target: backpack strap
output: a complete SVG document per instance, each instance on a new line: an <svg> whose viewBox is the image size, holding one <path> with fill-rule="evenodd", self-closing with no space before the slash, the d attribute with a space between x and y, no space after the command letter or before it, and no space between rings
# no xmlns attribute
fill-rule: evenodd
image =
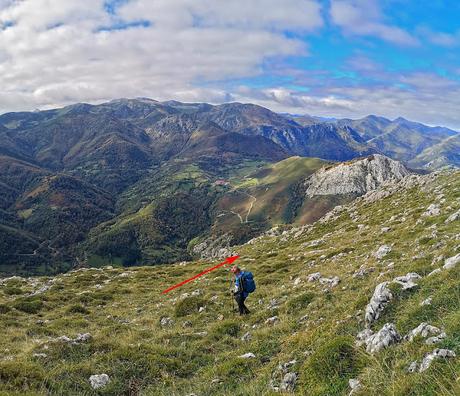
<svg viewBox="0 0 460 396"><path fill-rule="evenodd" d="M241 275L239 278L240 287L242 292L246 291L245 290L244 285L244 280L245 272L243 271L242 270Z"/></svg>

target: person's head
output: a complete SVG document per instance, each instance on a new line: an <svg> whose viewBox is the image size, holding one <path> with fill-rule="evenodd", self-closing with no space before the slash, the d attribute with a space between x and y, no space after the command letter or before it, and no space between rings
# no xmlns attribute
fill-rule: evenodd
<svg viewBox="0 0 460 396"><path fill-rule="evenodd" d="M231 269L231 272L236 275L240 273L241 271L239 267L235 265L235 267L234 265Z"/></svg>

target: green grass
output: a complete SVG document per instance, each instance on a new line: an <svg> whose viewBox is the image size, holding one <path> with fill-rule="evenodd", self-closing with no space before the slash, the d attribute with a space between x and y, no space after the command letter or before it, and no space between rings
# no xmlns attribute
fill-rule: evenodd
<svg viewBox="0 0 460 396"><path fill-rule="evenodd" d="M268 386L272 380L280 381L284 375L277 366L296 360L288 370L299 374L294 394L320 396L349 394L349 378L359 378L364 386L357 395L420 396L452 396L460 394L460 358L436 361L425 373L407 374L406 367L437 347L448 348L460 355L460 266L431 277L425 276L444 262L430 263L438 256L450 257L458 253L459 222L444 224L447 215L459 209L460 176L456 174L441 176L425 186L396 194L371 204L361 203L353 204L354 222L347 211L336 219L324 224L318 223L298 236L264 237L254 244L235 248L241 258L236 263L254 273L258 289L246 300L252 315L241 317L232 311L233 302L228 292L230 276L227 268L221 268L164 295L161 291L219 262L205 261L151 267L107 268L81 270L57 276L51 288L42 294L29 296L47 281L48 277L5 281L0 288L0 394L13 395L198 395L248 396L275 395ZM392 285L395 296L373 328L377 331L386 321L392 321L402 336L424 321L446 330L447 338L436 346L425 345L422 339L396 344L372 356L354 344L356 334L364 328L363 311L377 284L413 271L423 276L414 290L404 291ZM417 224L420 215L442 190L447 200L441 205L442 215ZM325 277L339 276L341 282L331 290L317 282L307 282L307 275L318 271ZM99 391L92 391L88 380L91 374L108 373L111 383ZM74 338L78 333L92 333L92 340L75 345L52 341L62 335ZM392 254L379 262L371 255L382 244L394 245ZM352 276L362 266L375 268L362 278ZM266 319L276 315L280 320L274 325L265 324ZM171 317L172 323L166 327L159 324L162 317ZM438 229L434 244L430 239L432 224ZM324 244L306 248L310 241L324 239ZM191 293L199 289L199 295L182 298L182 293ZM251 351L256 358L244 359L239 356ZM390 232L382 234L380 230L383 225L392 227ZM420 306L427 297L432 297L432 305ZM359 231L356 224L368 225L367 229ZM240 337L249 332L250 338L244 342ZM303 282L294 287L294 282L299 276Z"/></svg>

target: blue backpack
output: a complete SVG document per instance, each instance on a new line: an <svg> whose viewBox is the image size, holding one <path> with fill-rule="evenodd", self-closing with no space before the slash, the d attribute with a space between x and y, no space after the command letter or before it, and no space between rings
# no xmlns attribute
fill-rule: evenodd
<svg viewBox="0 0 460 396"><path fill-rule="evenodd" d="M253 274L250 272L246 272L246 270L241 278L243 282L243 290L246 292L251 293L255 291L256 287L255 280L254 282Z"/></svg>

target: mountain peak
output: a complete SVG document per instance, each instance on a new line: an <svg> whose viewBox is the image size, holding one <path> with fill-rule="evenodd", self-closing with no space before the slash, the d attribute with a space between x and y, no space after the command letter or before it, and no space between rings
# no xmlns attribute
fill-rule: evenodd
<svg viewBox="0 0 460 396"><path fill-rule="evenodd" d="M385 182L391 180L398 181L412 173L402 164L381 154L374 154L367 157L353 160L345 163L341 163L323 168L308 178L305 184L307 188L306 192L308 196L312 197L318 195L342 195L346 194L361 195L367 192L375 189Z"/></svg>

